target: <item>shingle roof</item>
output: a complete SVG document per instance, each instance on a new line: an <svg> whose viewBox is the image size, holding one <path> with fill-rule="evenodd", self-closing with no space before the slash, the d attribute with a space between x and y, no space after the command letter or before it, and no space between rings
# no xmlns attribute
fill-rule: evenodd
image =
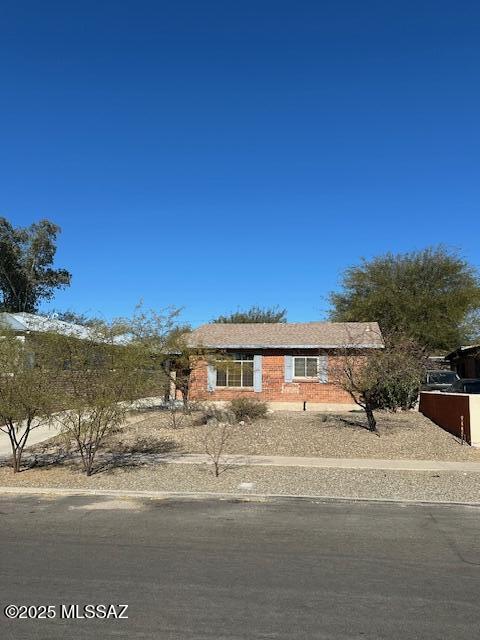
<svg viewBox="0 0 480 640"><path fill-rule="evenodd" d="M192 346L199 346L224 349L235 348L339 348L348 346L354 348L382 348L384 344L379 327L376 322L364 323L347 323L310 322L306 323L269 323L219 324L215 323L202 325L191 333L189 341Z"/></svg>

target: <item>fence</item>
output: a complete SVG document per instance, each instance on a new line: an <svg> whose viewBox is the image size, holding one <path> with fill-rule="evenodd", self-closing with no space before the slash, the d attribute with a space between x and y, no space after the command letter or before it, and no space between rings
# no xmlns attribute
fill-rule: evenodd
<svg viewBox="0 0 480 640"><path fill-rule="evenodd" d="M480 447L480 395L431 392L421 392L419 411L429 418L439 426L457 437L462 438L472 446Z"/></svg>

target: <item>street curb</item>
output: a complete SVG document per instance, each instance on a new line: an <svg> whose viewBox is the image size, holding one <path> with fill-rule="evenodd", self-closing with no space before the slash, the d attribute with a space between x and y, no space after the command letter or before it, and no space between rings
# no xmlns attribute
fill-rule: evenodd
<svg viewBox="0 0 480 640"><path fill-rule="evenodd" d="M111 497L138 498L163 499L212 499L225 500L240 499L245 501L266 500L271 499L304 500L327 502L381 503L392 504L446 506L463 506L480 508L480 502L442 501L436 501L414 500L398 498L365 498L346 496L328 496L309 494L264 494L233 492L188 492L154 491L109 490L83 489L67 489L51 487L22 487L0 486L0 495L41 495Z"/></svg>

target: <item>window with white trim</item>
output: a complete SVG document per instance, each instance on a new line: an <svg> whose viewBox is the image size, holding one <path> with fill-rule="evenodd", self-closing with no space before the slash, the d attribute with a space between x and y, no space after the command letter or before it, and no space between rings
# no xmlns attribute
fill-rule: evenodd
<svg viewBox="0 0 480 640"><path fill-rule="evenodd" d="M293 356L293 378L310 378L314 379L318 378L318 358L310 356Z"/></svg>
<svg viewBox="0 0 480 640"><path fill-rule="evenodd" d="M246 354L234 354L232 359L220 361L216 362L216 387L253 387L253 372L254 368L253 364L254 356Z"/></svg>

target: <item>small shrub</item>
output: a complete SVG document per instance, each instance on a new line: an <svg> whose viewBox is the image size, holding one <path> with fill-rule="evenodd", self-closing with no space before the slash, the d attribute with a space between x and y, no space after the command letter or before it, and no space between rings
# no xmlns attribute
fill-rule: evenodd
<svg viewBox="0 0 480 640"><path fill-rule="evenodd" d="M207 423L204 440L205 452L212 462L216 478L230 467L231 463L227 456L226 451L229 441L233 434L236 427L232 423L226 422L219 422L216 418Z"/></svg>
<svg viewBox="0 0 480 640"><path fill-rule="evenodd" d="M176 401L172 401L166 407L169 420L171 428L174 429L180 428L183 424L187 415L184 405L179 405Z"/></svg>
<svg viewBox="0 0 480 640"><path fill-rule="evenodd" d="M234 415L237 421L246 420L254 420L265 417L268 411L268 407L267 403L255 399L239 397L241 398L236 398L229 402L228 408Z"/></svg>
<svg viewBox="0 0 480 640"><path fill-rule="evenodd" d="M224 407L211 403L207 403L197 409L200 411L200 424L207 424L213 422L224 423L228 423L230 424L235 422L236 418L235 414L228 407Z"/></svg>

